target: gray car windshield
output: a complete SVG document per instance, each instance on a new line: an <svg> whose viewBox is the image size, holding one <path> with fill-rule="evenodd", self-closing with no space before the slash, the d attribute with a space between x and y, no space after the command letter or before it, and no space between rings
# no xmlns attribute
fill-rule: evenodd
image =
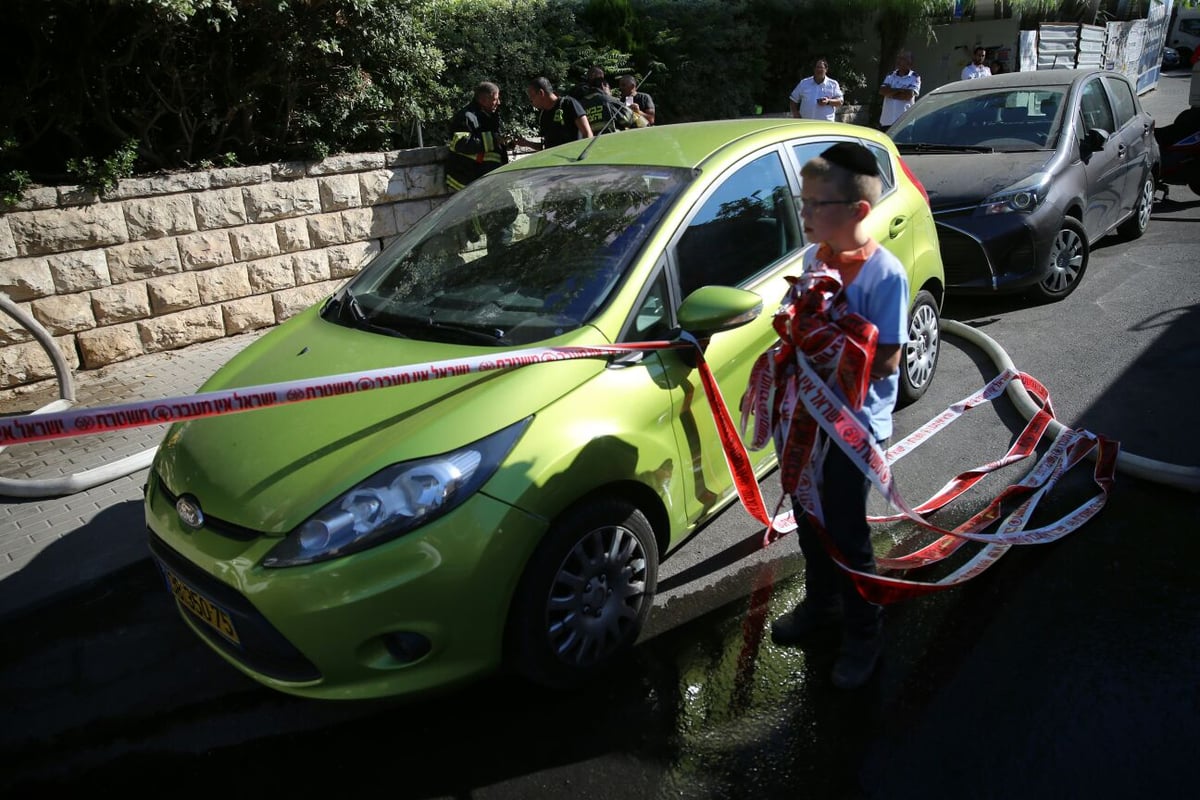
<svg viewBox="0 0 1200 800"><path fill-rule="evenodd" d="M1035 88L1021 88L980 92L953 92L942 95L931 95L913 107L910 118L889 130L889 134L902 153L949 151L1008 152L1026 150L1046 150L1055 148L1061 130L1066 87L1050 86Z"/></svg>
<svg viewBox="0 0 1200 800"><path fill-rule="evenodd" d="M527 344L556 336L586 324L603 306L624 277L647 236L670 203L693 178L690 170L581 164L492 174L464 188L387 248L331 299L321 313L328 320L378 333L432 341L502 346Z"/></svg>

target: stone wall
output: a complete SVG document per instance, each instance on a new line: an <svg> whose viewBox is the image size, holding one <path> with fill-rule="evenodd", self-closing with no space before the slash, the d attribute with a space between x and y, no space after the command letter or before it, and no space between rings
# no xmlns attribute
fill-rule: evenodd
<svg viewBox="0 0 1200 800"><path fill-rule="evenodd" d="M393 152L334 156L319 162L292 162L124 180L101 198L77 187L36 188L26 193L18 205L0 215L0 289L51 333L73 369L91 369L142 355L276 325L329 294L392 239L428 212L445 195L441 147ZM24 327L0 309L0 390L55 378L52 360Z"/></svg>

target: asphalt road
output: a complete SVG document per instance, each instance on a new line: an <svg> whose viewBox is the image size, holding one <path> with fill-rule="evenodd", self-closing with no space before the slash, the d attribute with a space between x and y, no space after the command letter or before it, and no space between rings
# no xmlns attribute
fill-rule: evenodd
<svg viewBox="0 0 1200 800"><path fill-rule="evenodd" d="M787 538L761 550L757 525L735 507L663 564L662 590L646 636L632 660L607 682L565 695L535 692L502 676L437 697L408 702L322 703L278 695L242 678L184 629L148 563L134 564L105 589L0 631L0 792L14 798L55 790L162 792L177 797L269 790L300 796L373 789L402 797L543 798L748 797L1195 797L1200 783L1189 763L1200 731L1200 701L1195 666L1200 656L1200 586L1194 576L1200 549L1197 496L1122 474L1099 516L1057 543L1013 549L989 572L959 588L889 608L885 661L869 687L849 694L829 687L830 641L809 649L778 648L764 636L764 625L800 599L794 542ZM982 330L1002 345L1016 365L1048 386L1059 421L1117 439L1126 451L1163 462L1194 465L1200 434L1188 420L1200 373L1200 198L1175 186L1142 240L1101 242L1080 288L1062 303L1041 306L1021 298L947 302L945 316ZM971 412L897 466L897 478L907 498L921 499L958 471L999 457L1025 422L1006 400ZM896 431L905 433L983 384L996 370L977 347L948 336L935 384L921 402L896 414ZM1186 81L1169 76L1143 102L1165 123L1186 100ZM1096 493L1083 468L1048 503L1051 518ZM955 512L965 518L1021 472L989 477Z"/></svg>

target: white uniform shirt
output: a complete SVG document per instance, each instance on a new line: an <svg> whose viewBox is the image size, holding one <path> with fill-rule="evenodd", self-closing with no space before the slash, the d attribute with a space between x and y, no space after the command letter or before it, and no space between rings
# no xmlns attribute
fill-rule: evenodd
<svg viewBox="0 0 1200 800"><path fill-rule="evenodd" d="M991 69L986 65L976 65L972 62L962 69L961 80L971 80L977 78L992 76Z"/></svg>
<svg viewBox="0 0 1200 800"><path fill-rule="evenodd" d="M819 105L817 101L822 97L837 99L842 99L844 95L837 81L827 76L821 83L817 83L811 76L801 80L793 90L789 98L793 102L798 103L800 118L834 121L837 107L833 105Z"/></svg>
<svg viewBox="0 0 1200 800"><path fill-rule="evenodd" d="M915 103L920 91L921 81L920 75L914 70L910 70L907 75L900 76L894 70L884 80L884 85L891 88L912 90L914 96L909 100L901 100L888 97L884 97L880 118L880 125L886 127L892 125L901 114Z"/></svg>

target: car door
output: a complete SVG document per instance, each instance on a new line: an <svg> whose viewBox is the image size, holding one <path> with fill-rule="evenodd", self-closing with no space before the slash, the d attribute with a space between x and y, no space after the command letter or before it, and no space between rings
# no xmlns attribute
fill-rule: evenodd
<svg viewBox="0 0 1200 800"><path fill-rule="evenodd" d="M796 199L798 188L781 146L770 146L740 160L716 178L676 233L664 257L659 280L671 296L671 311L695 289L708 285L736 286L759 294L764 309L755 321L712 337L704 355L719 385L725 404L737 419L739 401L747 385L752 364L777 338L770 322L786 290L785 274L799 274L802 243ZM670 388L673 411L671 420L680 454L684 500L688 519L699 519L731 496L735 490L699 372L687 352L672 351L657 354L664 368L660 377ZM656 290L650 291L638 317L643 339L662 334L653 321ZM770 448L749 454L758 469L775 459Z"/></svg>
<svg viewBox="0 0 1200 800"><path fill-rule="evenodd" d="M1116 134L1123 164L1124 176L1120 198L1120 219L1132 213L1137 204L1143 178L1148 173L1150 153L1149 142L1152 136L1151 118L1141 112L1130 83L1116 76L1104 76L1102 80L1108 91L1111 99L1117 129Z"/></svg>
<svg viewBox="0 0 1200 800"><path fill-rule="evenodd" d="M1081 88L1078 110L1080 118L1078 127L1079 149L1085 172L1085 209L1083 223L1089 239L1093 240L1108 231L1121 217L1121 199L1127 174L1128 145L1123 145L1117 133L1116 119L1105 86L1098 75L1087 79ZM1100 146L1092 147L1089 143L1089 131L1100 130L1109 138Z"/></svg>

